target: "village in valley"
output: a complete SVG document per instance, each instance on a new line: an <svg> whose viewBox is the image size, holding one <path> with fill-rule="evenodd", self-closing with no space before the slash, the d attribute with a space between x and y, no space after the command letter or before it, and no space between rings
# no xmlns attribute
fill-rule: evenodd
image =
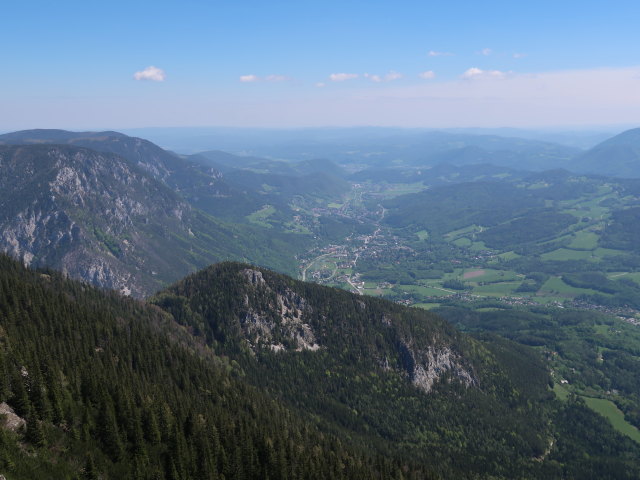
<svg viewBox="0 0 640 480"><path fill-rule="evenodd" d="M409 258L422 263L425 252L430 253L431 248L423 246L429 236L428 232L420 232L413 238L402 234L383 224L386 209L375 200L391 197L402 187L392 186L385 189L378 185L354 183L350 194L342 204L331 204L313 209L314 216L348 219L368 226L369 233L352 233L340 241L317 246L298 258L300 279L348 290L355 294L385 297L403 305L429 309L440 306L444 302L462 302L468 304L492 303L498 308L547 306L561 309L570 308L595 311L615 316L631 324L640 324L640 311L627 306L617 307L598 305L580 298L579 292L564 287L559 278L551 278L538 291L523 293L518 289L525 279L524 275L501 268L502 261L510 254L487 248L483 245L466 248L459 246L459 231L446 235L451 241L446 248L438 247L438 264L447 263L451 267L439 278L416 278L411 282L372 278L367 269L372 265L381 266L388 269L403 269ZM473 227L480 233L483 227Z"/></svg>

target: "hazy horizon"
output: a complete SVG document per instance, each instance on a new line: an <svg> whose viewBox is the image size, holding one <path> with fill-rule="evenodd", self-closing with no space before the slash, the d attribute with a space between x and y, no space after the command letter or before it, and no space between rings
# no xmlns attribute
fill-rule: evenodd
<svg viewBox="0 0 640 480"><path fill-rule="evenodd" d="M586 150L608 139L637 126L633 125L612 125L587 128L548 128L527 129L508 127L465 127L443 128L413 127L360 126L342 127L338 126L281 128L273 127L239 127L217 126L182 127L96 128L70 128L60 129L75 132L87 132L114 131L148 140L166 149L182 154L192 154L209 150L220 150L241 155L294 159L298 156L325 156L353 149L367 151L391 148L398 142L417 145L425 139L424 135L441 132L447 134L469 136L489 136L515 138L545 142ZM0 130L0 134L15 132Z"/></svg>

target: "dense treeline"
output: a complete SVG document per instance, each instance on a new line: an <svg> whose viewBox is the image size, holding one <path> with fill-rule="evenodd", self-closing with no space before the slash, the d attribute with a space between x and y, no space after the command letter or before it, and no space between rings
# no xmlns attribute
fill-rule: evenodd
<svg viewBox="0 0 640 480"><path fill-rule="evenodd" d="M584 478L584 458L588 457L601 478L636 478L640 472L631 459L637 451L605 426L593 427L593 418L577 403L560 406L553 400L546 368L536 351L490 335L473 340L433 315L380 300L300 282L263 270L249 279L244 264L223 263L192 276L156 297L154 306L93 289L51 272L32 272L6 257L0 257L0 401L6 401L28 424L16 433L0 428L0 472L12 479L176 479L473 478ZM315 351L296 351L296 342L281 332L273 335L287 351L260 348L260 338L246 335L245 322L260 315L277 322L283 312L272 307L284 296L289 306L304 307L320 348ZM431 345L445 346L457 355L457 368L467 369L475 380L466 387L452 371L442 376L428 395L410 383L418 346ZM596 434L578 437L570 432L575 430L595 428ZM611 360L624 369L630 358L620 357ZM606 458L607 469L597 467Z"/></svg>
<svg viewBox="0 0 640 480"><path fill-rule="evenodd" d="M525 243L530 243L542 241L548 239L552 239L565 229L576 222L576 218L572 215L559 213L552 211L531 212L523 217L493 227L478 234L478 239L483 241L489 246L493 248L506 249L514 249L519 247Z"/></svg>
<svg viewBox="0 0 640 480"><path fill-rule="evenodd" d="M295 281L272 272L260 271L268 288L247 281L242 265L225 262L190 276L156 297L155 302L182 323L201 333L217 352L234 357L253 384L273 392L294 408L322 419L334 432L346 432L362 445L368 444L389 455L415 459L446 477L462 478L485 471L508 478L535 467L530 458L542 453L548 434L544 403L553 396L547 390L548 376L538 358L519 364L527 374L505 371L493 344L483 345L460 334L436 317L420 310L404 308L384 300L355 296L347 292ZM321 349L317 351L275 353L269 348L250 349L247 344L246 324L262 316L265 322L279 323L276 295L294 291L309 308L307 322L316 333ZM403 357L402 344L435 345L436 339L458 354L478 378L481 388L467 388L454 378L438 383L434 393L427 395L410 384L412 358ZM529 395L521 392L520 377L528 379ZM287 345L287 338L274 336L273 343Z"/></svg>
<svg viewBox="0 0 640 480"><path fill-rule="evenodd" d="M545 348L556 371L556 381L565 378L573 388L591 395L612 399L625 414L626 420L640 428L640 379L637 374L640 368L640 334L635 326L623 324L596 312L546 309L542 307L537 311L527 311L515 309L479 312L460 306L442 306L437 312L464 330L478 332L493 332L523 344ZM602 440L592 444L600 450L606 446L621 442L610 432L603 431L599 435ZM622 451L633 452L628 441ZM639 455L637 446L634 455ZM584 428L576 424L577 429Z"/></svg>
<svg viewBox="0 0 640 480"><path fill-rule="evenodd" d="M437 318L421 310L404 308L379 299L355 296L346 292L299 282L264 270L248 279L246 266L226 262L190 276L156 297L154 301L182 323L199 332L216 351L232 357L241 367L250 383L271 392L288 405L319 420L327 430L350 437L353 442L395 458L412 458L446 478L563 478L581 470L579 458L554 452L554 461L549 461L549 446L558 434L558 415L569 415L553 399L548 372L536 351L490 335L473 340L457 332ZM416 345L433 345L436 338L444 340L451 350L459 352L477 377L476 387L465 387L452 375L446 375L427 396L410 384L402 354L402 340L408 338ZM296 346L281 336L274 336L271 341L288 347L288 351L276 352L246 332L260 317L264 323L280 324L278 297L288 296L308 308L305 320L315 332L320 349L316 351L294 351ZM621 456L610 461L617 475L602 478L634 478L640 470ZM628 457L639 451L605 425L601 439L612 442ZM580 454L597 456L602 444L595 442L581 447ZM618 475L626 467L628 474Z"/></svg>
<svg viewBox="0 0 640 480"><path fill-rule="evenodd" d="M633 207L628 209L616 211L612 214L611 221L604 230L600 241L603 246L610 248L636 252L640 252L640 247L637 240L640 236L640 207Z"/></svg>
<svg viewBox="0 0 640 480"><path fill-rule="evenodd" d="M436 236L471 225L493 226L522 214L527 211L545 206L543 200L529 190L502 183L476 182L440 187L414 194L405 195L386 201L384 206L391 210L385 221L391 227L408 227L419 230L428 226L428 230Z"/></svg>
<svg viewBox="0 0 640 480"><path fill-rule="evenodd" d="M332 434L322 433L315 426L241 380L238 366L216 356L156 308L65 280L55 273L32 273L5 257L0 257L0 401L5 401L27 420L26 429L15 434L0 428L0 471L12 479L130 478L135 479L328 478L422 478L428 476L424 471L349 447Z"/></svg>
<svg viewBox="0 0 640 480"><path fill-rule="evenodd" d="M617 307L627 307L640 308L640 285L628 278L623 278L616 280L611 280L600 272L587 271L578 273L566 274L562 276L563 281L571 286L579 288L592 289L599 293L591 295L584 295L579 298L595 304Z"/></svg>

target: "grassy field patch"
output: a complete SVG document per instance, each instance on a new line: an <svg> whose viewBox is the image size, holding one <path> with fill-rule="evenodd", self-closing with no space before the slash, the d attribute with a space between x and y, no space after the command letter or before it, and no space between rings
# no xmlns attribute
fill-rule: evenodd
<svg viewBox="0 0 640 480"><path fill-rule="evenodd" d="M632 280L637 283L640 284L640 272L615 272L617 273L612 273L608 275L608 278L614 280L622 279L623 278Z"/></svg>
<svg viewBox="0 0 640 480"><path fill-rule="evenodd" d="M403 184L391 184L384 190L380 192L383 198L388 199L398 196L408 194L414 193L418 193L426 189L425 185L421 182L415 182L417 183Z"/></svg>
<svg viewBox="0 0 640 480"><path fill-rule="evenodd" d="M484 270L478 269L480 270L474 270L468 271L463 274L463 279L465 279L465 280L483 276L486 272Z"/></svg>
<svg viewBox="0 0 640 480"><path fill-rule="evenodd" d="M415 233L420 241L423 241L429 238L429 234L427 230L422 230L418 232Z"/></svg>
<svg viewBox="0 0 640 480"><path fill-rule="evenodd" d="M288 222L284 224L284 225L286 229L285 231L289 233L304 234L311 234L311 231L305 226L297 222Z"/></svg>
<svg viewBox="0 0 640 480"><path fill-rule="evenodd" d="M398 286L401 291L426 297L433 296L448 296L456 292L453 292L447 289L443 289L426 286L410 285L403 284Z"/></svg>
<svg viewBox="0 0 640 480"><path fill-rule="evenodd" d="M470 250L475 251L480 251L487 250L487 248L484 241L477 241L475 243L474 241L470 247Z"/></svg>
<svg viewBox="0 0 640 480"><path fill-rule="evenodd" d="M468 247L472 245L472 241L469 238L465 237L462 237L458 238L452 242L453 244L459 247Z"/></svg>
<svg viewBox="0 0 640 480"><path fill-rule="evenodd" d="M462 236L465 236L474 233L480 232L481 228L475 225L471 225L457 230L451 231L443 235L445 239L450 241Z"/></svg>
<svg viewBox="0 0 640 480"><path fill-rule="evenodd" d="M598 248L592 253L597 257L615 256L624 255L625 253L624 251L605 248Z"/></svg>
<svg viewBox="0 0 640 480"><path fill-rule="evenodd" d="M566 401L569 395L569 391L564 387L560 384L556 382L554 385L553 390L559 400Z"/></svg>
<svg viewBox="0 0 640 480"><path fill-rule="evenodd" d="M491 269L483 269L481 270L476 269L472 270L469 270L462 275L463 280L475 282L510 282L522 279L515 271Z"/></svg>
<svg viewBox="0 0 640 480"><path fill-rule="evenodd" d="M585 251L571 250L565 248L561 248L541 255L542 260L555 261L578 260L595 260L594 256L595 254L589 251Z"/></svg>
<svg viewBox="0 0 640 480"><path fill-rule="evenodd" d="M590 408L609 420L614 428L620 432L628 436L640 444L640 432L637 428L626 421L623 413L612 401L605 399L586 397L582 397Z"/></svg>
<svg viewBox="0 0 640 480"><path fill-rule="evenodd" d="M518 254L512 251L508 251L510 252L505 252L498 255L497 257L503 260L507 261L522 257Z"/></svg>
<svg viewBox="0 0 640 480"><path fill-rule="evenodd" d="M584 294L593 294L598 293L594 290L590 289L578 288L568 285L559 277L551 277L542 287L538 293L546 296L565 297L563 298L574 297Z"/></svg>
<svg viewBox="0 0 640 480"><path fill-rule="evenodd" d="M507 282L495 283L474 287L473 293L477 295L494 296L500 297L503 296L508 296L513 294L515 289L517 289L521 283L519 280L515 282Z"/></svg>
<svg viewBox="0 0 640 480"><path fill-rule="evenodd" d="M576 232L575 237L572 241L568 246L570 248L585 250L593 250L597 248L599 238L598 234L584 230Z"/></svg>
<svg viewBox="0 0 640 480"><path fill-rule="evenodd" d="M246 217L249 222L268 228L272 228L271 224L266 221L272 215L276 213L276 209L271 205L264 205L261 209L256 211L252 213Z"/></svg>
<svg viewBox="0 0 640 480"><path fill-rule="evenodd" d="M380 296L384 293L382 289L374 288L365 288L361 290L364 294L372 296Z"/></svg>
<svg viewBox="0 0 640 480"><path fill-rule="evenodd" d="M420 308L428 310L439 307L442 305L439 303L416 303L411 306L415 307Z"/></svg>

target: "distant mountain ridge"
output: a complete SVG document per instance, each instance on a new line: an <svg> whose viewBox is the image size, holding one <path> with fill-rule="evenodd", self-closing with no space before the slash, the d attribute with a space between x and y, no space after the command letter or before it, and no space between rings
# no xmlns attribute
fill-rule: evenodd
<svg viewBox="0 0 640 480"><path fill-rule="evenodd" d="M316 200L328 200L339 201L351 188L345 178L347 174L343 169L331 161L323 159L304 160L299 162L288 162L257 157L235 155L219 151L207 151L184 157L195 164L213 168L221 172L221 180L228 188L224 195L213 193L206 187L182 192L190 202L208 213L237 221L260 209L265 205L273 205L278 209L276 222L282 222L297 215L295 203L302 203L315 206Z"/></svg>
<svg viewBox="0 0 640 480"><path fill-rule="evenodd" d="M163 149L149 141L115 132L72 132L61 130L38 129L15 132L0 136L0 144L22 145L41 144L59 144L80 146L101 152L113 153L127 160L170 188L195 207L213 216L234 222L245 222L244 217L260 209L266 204L277 204L279 208L293 215L290 205L294 197L309 198L312 202L316 196L338 199L348 190L348 186L341 177L345 174L338 166L327 160L310 160L297 163L276 161L256 157L240 156L218 151L206 152L189 156L181 156ZM320 175L317 183L311 174ZM307 179L297 180L307 174Z"/></svg>
<svg viewBox="0 0 640 480"><path fill-rule="evenodd" d="M220 173L211 167L207 169L201 168L173 153L169 152L146 140L111 131L99 132L72 132L61 130L38 129L14 132L0 136L0 145L58 144L78 146L105 153L112 153L124 158L150 175L157 180L161 181L174 189L182 190L196 184L206 182L209 188L215 187L219 194L225 194L228 188L220 180Z"/></svg>
<svg viewBox="0 0 640 480"><path fill-rule="evenodd" d="M640 178L640 128L635 128L621 133L597 145L583 154L574 159L569 168L579 172L590 173L623 178Z"/></svg>
<svg viewBox="0 0 640 480"><path fill-rule="evenodd" d="M391 164L410 166L432 166L445 161L459 165L475 163L492 163L499 166L521 169L540 170L561 166L567 163L576 155L580 153L581 149L544 141L494 135L484 135L413 129L355 128L331 133L332 129L310 133L307 138L303 130L289 142L277 142L249 151L253 155L266 155L274 158L297 159L328 158L341 164L351 164L377 168Z"/></svg>
<svg viewBox="0 0 640 480"><path fill-rule="evenodd" d="M82 147L67 145L30 144L26 145L0 146L0 248L31 265L56 267L72 276L103 287L116 289L138 296L148 295L163 285L194 269L222 259L250 259L259 263L271 263L289 271L294 268L290 244L285 244L277 233L266 237L259 228L227 225L197 210L164 184L153 178L142 168L112 153L102 153ZM269 247L261 249L256 247L256 242Z"/></svg>

